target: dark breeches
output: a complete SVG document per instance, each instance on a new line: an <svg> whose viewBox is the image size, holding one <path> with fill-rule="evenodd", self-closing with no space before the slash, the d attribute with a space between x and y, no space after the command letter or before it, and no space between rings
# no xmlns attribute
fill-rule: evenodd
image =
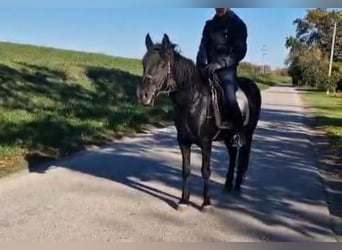
<svg viewBox="0 0 342 250"><path fill-rule="evenodd" d="M230 115L235 126L240 127L242 124L242 119L241 114L236 98L236 92L238 88L237 71L236 67L229 67L231 68L227 68L221 69L218 73L218 75L222 83L224 91L225 91L225 98L226 106Z"/></svg>

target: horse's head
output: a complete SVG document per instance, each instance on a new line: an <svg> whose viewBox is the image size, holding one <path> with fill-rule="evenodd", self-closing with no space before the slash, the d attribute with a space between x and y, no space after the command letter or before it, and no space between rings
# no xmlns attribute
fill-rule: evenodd
<svg viewBox="0 0 342 250"><path fill-rule="evenodd" d="M152 105L156 97L161 93L169 91L171 82L173 82L171 69L173 60L173 53L174 45L170 42L169 38L165 33L161 44L154 44L149 34L146 35L145 43L147 51L143 58L142 62L143 66L143 75L142 82L138 84L137 89L137 94L138 102L145 105Z"/></svg>

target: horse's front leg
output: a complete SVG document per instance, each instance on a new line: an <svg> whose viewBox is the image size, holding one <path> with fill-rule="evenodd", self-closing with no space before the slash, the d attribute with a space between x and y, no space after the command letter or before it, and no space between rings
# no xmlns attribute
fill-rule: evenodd
<svg viewBox="0 0 342 250"><path fill-rule="evenodd" d="M179 142L179 146L181 151L182 157L182 168L183 184L182 195L181 200L180 200L178 205L178 209L181 210L187 207L189 203L190 194L189 181L191 173L190 158L191 148L191 144L187 143Z"/></svg>
<svg viewBox="0 0 342 250"><path fill-rule="evenodd" d="M211 207L211 203L209 193L209 184L211 171L210 166L212 147L212 142L207 142L203 143L202 148L201 146L202 154L202 166L201 170L203 181L204 181L203 198L202 210L206 210L210 208Z"/></svg>

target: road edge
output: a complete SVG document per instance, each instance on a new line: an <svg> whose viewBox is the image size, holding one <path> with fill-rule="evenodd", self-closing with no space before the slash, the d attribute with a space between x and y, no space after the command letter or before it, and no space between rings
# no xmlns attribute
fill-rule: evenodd
<svg viewBox="0 0 342 250"><path fill-rule="evenodd" d="M327 137L324 132L322 132L314 128L315 121L315 117L309 105L306 104L295 86L294 89L298 95L303 109L303 123L308 133L309 142L313 149L317 164L320 176L324 189L325 196L331 219L331 226L337 242L342 242L342 218L335 213L342 209L342 204L341 200L336 198L336 192L341 194L339 195L342 199L342 188L337 188L329 183L338 181L342 186L342 181L335 178L329 173L329 168L326 162L329 160L328 157L330 155L329 148L329 142Z"/></svg>

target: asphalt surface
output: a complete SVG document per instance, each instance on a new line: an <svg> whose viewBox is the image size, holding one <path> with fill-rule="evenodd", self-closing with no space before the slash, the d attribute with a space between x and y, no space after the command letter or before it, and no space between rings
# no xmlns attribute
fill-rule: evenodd
<svg viewBox="0 0 342 250"><path fill-rule="evenodd" d="M288 87L273 87L263 93L263 108L260 122L254 138L251 162L241 193L223 193L223 186L229 158L224 146L217 142L214 147L212 162L211 191L213 210L208 213L203 213L199 210L202 200L202 181L200 171L201 158L197 147L193 147L192 159L191 198L192 205L185 211L176 211L175 206L181 194L181 156L176 141L175 127L154 130L150 133L124 139L102 148L95 148L75 155L39 171L23 172L0 180L0 240L28 240L32 241L53 240L152 241L319 241L336 241L331 228L330 218L323 186L317 167L317 161L309 141L308 132L303 125L304 113L300 99L296 91Z"/></svg>

